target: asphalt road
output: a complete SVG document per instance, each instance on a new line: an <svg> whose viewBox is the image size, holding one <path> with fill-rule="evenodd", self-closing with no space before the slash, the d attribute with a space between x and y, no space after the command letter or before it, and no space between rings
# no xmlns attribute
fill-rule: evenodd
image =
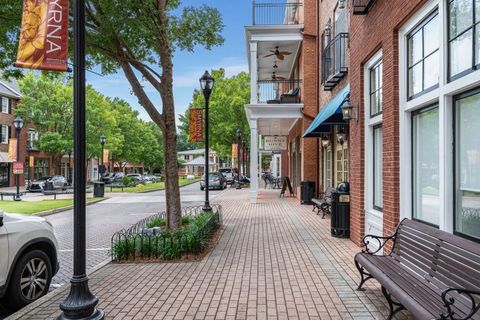
<svg viewBox="0 0 480 320"><path fill-rule="evenodd" d="M165 191L136 194L119 194L99 203L87 206L87 271L109 258L111 238L115 232L132 225L142 219L165 209ZM73 271L73 209L46 217L54 226L59 245L59 254L60 270L52 280L52 290L69 282ZM204 192L200 190L199 182L181 188L181 198L183 206L201 205L204 200ZM222 191L210 190L210 199L214 200ZM0 309L0 319L8 315Z"/></svg>

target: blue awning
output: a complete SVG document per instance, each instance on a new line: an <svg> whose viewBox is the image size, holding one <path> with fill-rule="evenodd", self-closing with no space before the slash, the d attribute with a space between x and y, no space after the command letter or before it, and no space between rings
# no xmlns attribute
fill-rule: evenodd
<svg viewBox="0 0 480 320"><path fill-rule="evenodd" d="M329 103L322 108L309 127L305 132L303 136L304 138L309 137L320 137L322 133L330 133L332 124L333 125L345 124L342 113L342 107L350 93L350 86L348 83L347 86L340 91Z"/></svg>

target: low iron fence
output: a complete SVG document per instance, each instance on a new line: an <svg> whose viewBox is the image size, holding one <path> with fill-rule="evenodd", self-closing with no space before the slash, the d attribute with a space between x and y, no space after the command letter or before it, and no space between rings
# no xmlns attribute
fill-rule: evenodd
<svg viewBox="0 0 480 320"><path fill-rule="evenodd" d="M296 24L300 23L300 8L302 7L302 3L295 1L289 2L268 3L264 3L253 1L253 25L277 25Z"/></svg>
<svg viewBox="0 0 480 320"><path fill-rule="evenodd" d="M279 103L300 103L301 99L300 94L300 87L303 80L297 79L278 79L274 80L258 80L257 84L258 90L258 103L268 103L272 104Z"/></svg>
<svg viewBox="0 0 480 320"><path fill-rule="evenodd" d="M203 211L202 207L187 207L182 209L182 216L191 222L186 226L174 231L168 231L159 227L149 227L157 222L166 220L166 213L162 212L151 216L141 220L129 228L117 232L112 236L111 243L111 251L112 261L129 261L139 259L154 259L171 260L180 258L186 254L197 254L202 252L207 244L212 233L221 224L222 206L213 204L211 213Z"/></svg>

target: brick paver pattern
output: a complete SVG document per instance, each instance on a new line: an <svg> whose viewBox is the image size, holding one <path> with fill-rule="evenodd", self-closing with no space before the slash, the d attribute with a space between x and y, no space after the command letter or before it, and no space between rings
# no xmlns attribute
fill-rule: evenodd
<svg viewBox="0 0 480 320"><path fill-rule="evenodd" d="M230 190L217 200L224 208L224 231L215 249L200 262L180 263L110 264L96 272L90 277L90 288L100 301L99 306L105 310L108 319L306 319L385 319L388 313L387 305L375 280L368 281L365 292L356 291L359 276L353 262L353 256L360 249L347 239L337 239L330 236L330 218L323 219L312 212L310 206L300 206L297 199L278 199L278 192L262 191L258 205L248 203L248 190ZM58 303L68 292L66 287L56 291L46 300L41 301L27 314L22 315L21 319L50 319L59 314ZM410 319L408 313L402 311L396 319Z"/></svg>

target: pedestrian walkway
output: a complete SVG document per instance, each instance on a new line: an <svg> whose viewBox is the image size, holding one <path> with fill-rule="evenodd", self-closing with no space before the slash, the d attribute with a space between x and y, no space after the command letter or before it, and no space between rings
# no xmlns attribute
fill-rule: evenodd
<svg viewBox="0 0 480 320"><path fill-rule="evenodd" d="M249 189L237 190L231 189L215 200L224 207L224 228L222 236L216 248L200 262L180 263L110 264L93 273L90 278L90 286L93 293L97 295L109 319L317 319L385 319L388 313L386 302L374 280L367 282L365 293L356 291L358 274L353 262L353 255L360 250L350 240L333 238L329 234L329 221L311 212L311 207L298 205L298 200L278 197L278 191L262 191L258 204L249 204ZM69 287L59 289L8 319L50 319L59 314L59 301L67 295ZM396 319L410 319L409 315L403 311Z"/></svg>

